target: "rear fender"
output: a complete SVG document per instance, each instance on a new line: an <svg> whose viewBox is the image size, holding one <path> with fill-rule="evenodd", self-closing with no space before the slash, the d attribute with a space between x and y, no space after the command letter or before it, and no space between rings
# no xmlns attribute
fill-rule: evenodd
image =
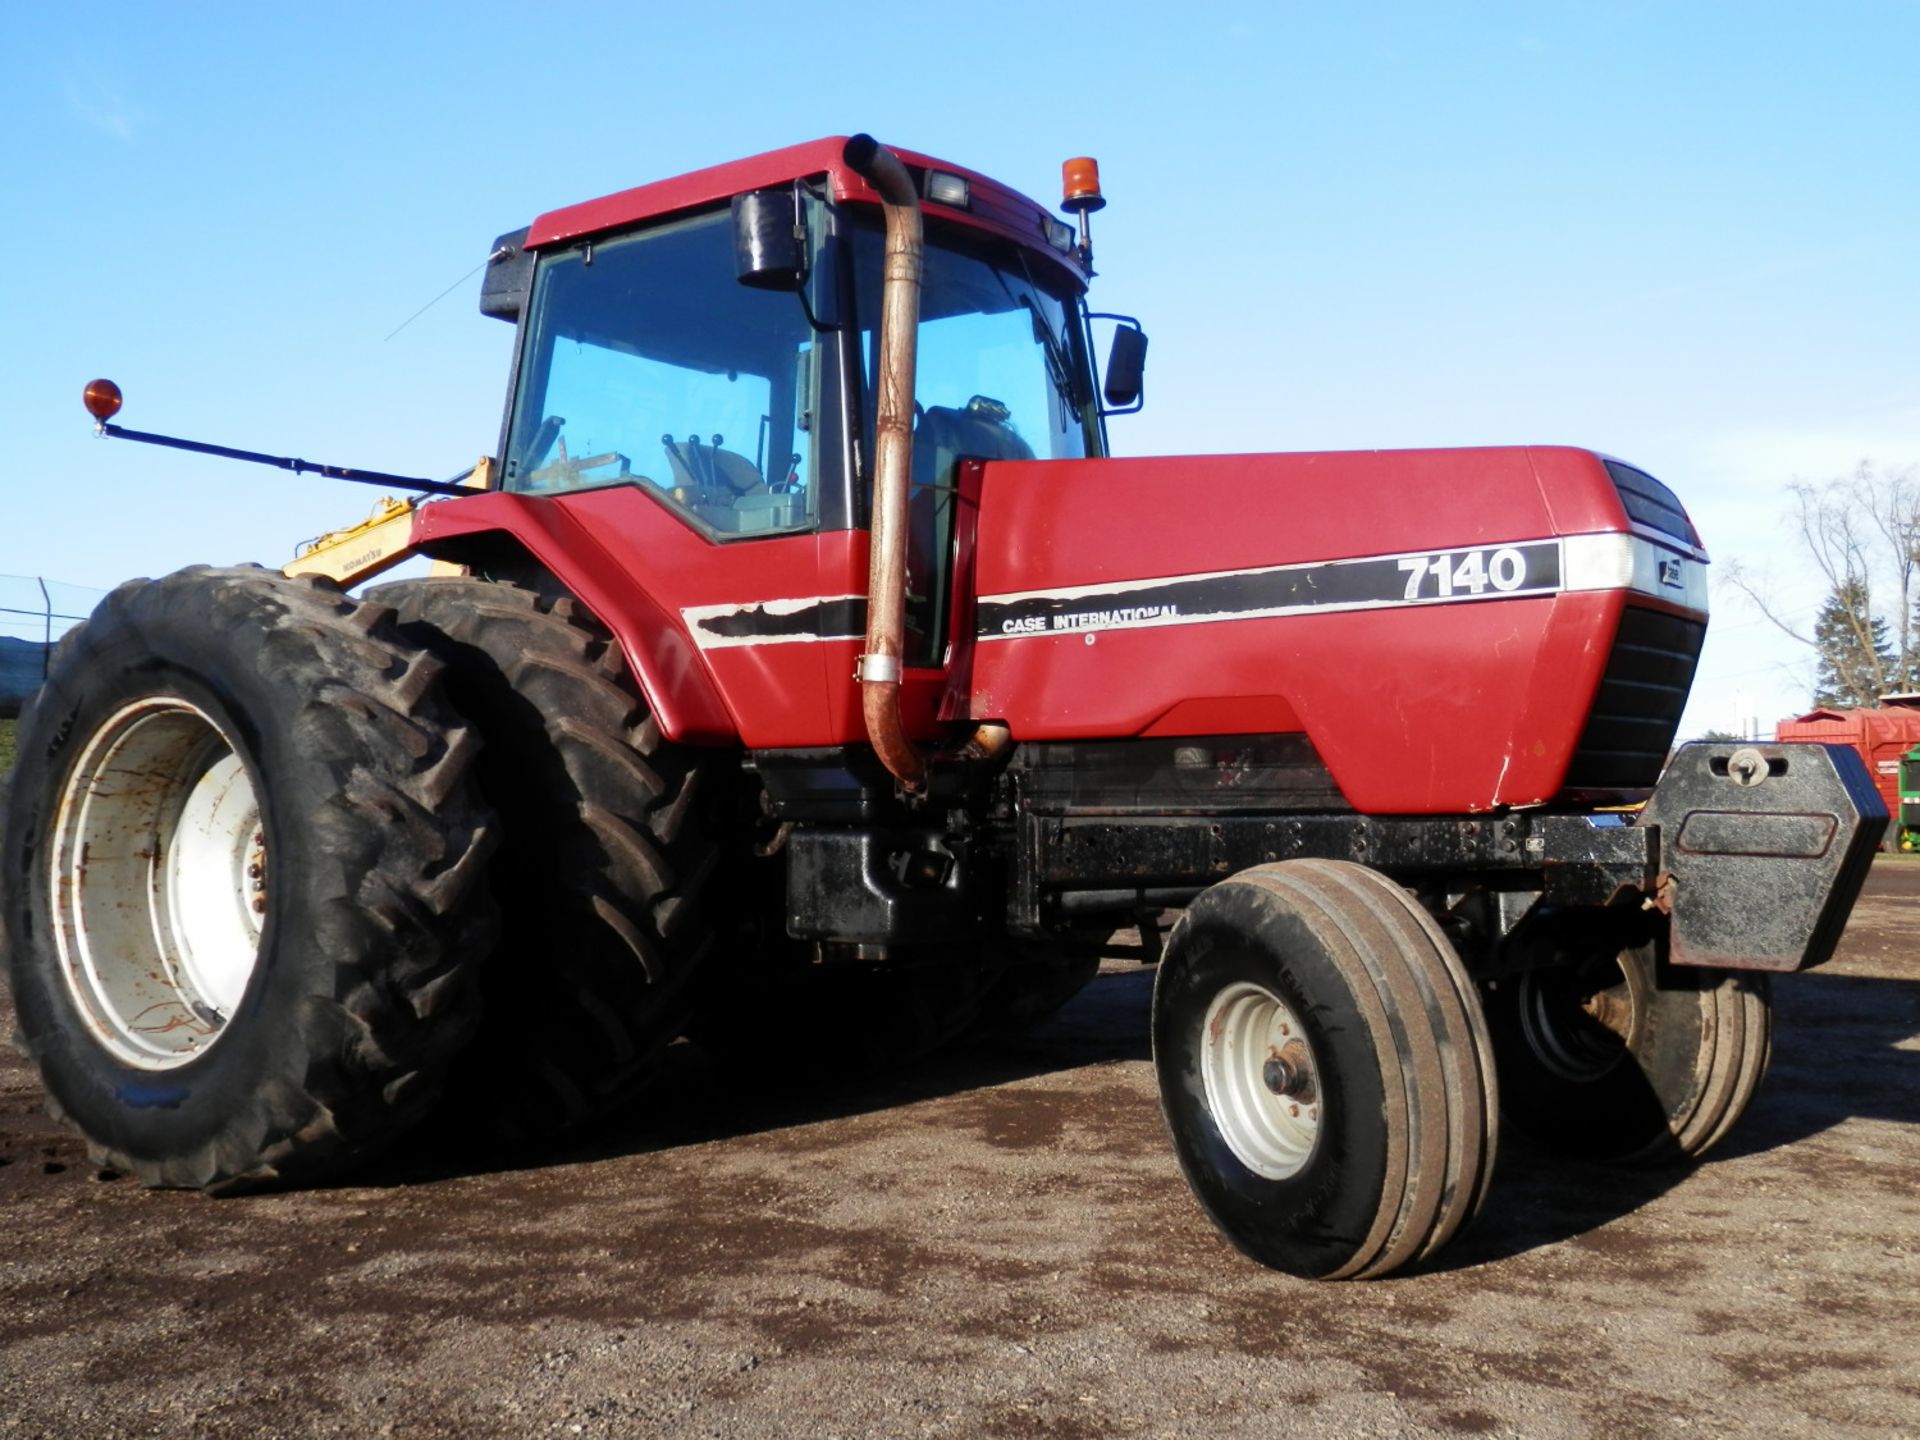
<svg viewBox="0 0 1920 1440"><path fill-rule="evenodd" d="M531 503L522 496L497 492L419 507L415 512L412 547L443 559L460 560L464 543L489 536L508 536L551 573L613 633L665 738L679 742L716 745L739 743L739 727L716 688L699 651L675 614L644 591L603 549L588 530L557 505Z"/></svg>

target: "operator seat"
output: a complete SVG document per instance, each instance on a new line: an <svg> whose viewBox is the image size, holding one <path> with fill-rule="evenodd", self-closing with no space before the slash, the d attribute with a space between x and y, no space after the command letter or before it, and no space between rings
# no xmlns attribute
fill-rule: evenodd
<svg viewBox="0 0 1920 1440"><path fill-rule="evenodd" d="M747 456L722 448L723 436L715 435L709 445L693 434L681 443L668 434L662 437L672 473L672 484L686 493L695 515L720 530L738 532L766 528L776 507L759 469Z"/></svg>
<svg viewBox="0 0 1920 1440"><path fill-rule="evenodd" d="M662 437L676 486L683 486L716 503L728 503L734 497L766 488L758 468L745 456L721 447L723 437L715 434L712 444L703 443L698 435L689 435L685 442L678 442L670 434Z"/></svg>
<svg viewBox="0 0 1920 1440"><path fill-rule="evenodd" d="M940 590L947 572L940 559L951 549L957 465L962 458L1017 460L1035 459L1033 449L1011 428L1009 407L990 397L974 395L964 408L929 406L920 413L915 427L908 533L907 620L910 662L938 664L945 631L946 597Z"/></svg>

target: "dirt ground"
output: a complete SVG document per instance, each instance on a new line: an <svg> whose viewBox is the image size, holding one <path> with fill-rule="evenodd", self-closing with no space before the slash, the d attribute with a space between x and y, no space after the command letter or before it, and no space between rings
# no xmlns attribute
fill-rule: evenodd
<svg viewBox="0 0 1920 1440"><path fill-rule="evenodd" d="M426 1156L328 1191L215 1201L101 1177L41 1113L33 1074L9 1053L0 1068L0 1436L1209 1436L1920 1434L1920 961L1909 938L1920 919L1920 861L1882 861L1833 966L1779 983L1773 1072L1746 1123L1702 1165L1648 1175L1569 1165L1509 1139L1486 1213L1430 1270L1372 1284L1315 1286L1261 1270L1220 1242L1189 1196L1161 1130L1145 1037L1151 973L1120 961L1037 1038L957 1053L909 1080L709 1106L697 1066L681 1077L672 1126L635 1122L586 1146L497 1168Z"/></svg>

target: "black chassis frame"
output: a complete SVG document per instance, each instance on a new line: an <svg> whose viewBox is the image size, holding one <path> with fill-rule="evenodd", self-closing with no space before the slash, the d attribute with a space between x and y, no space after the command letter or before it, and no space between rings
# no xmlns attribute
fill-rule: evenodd
<svg viewBox="0 0 1920 1440"><path fill-rule="evenodd" d="M1045 774L1046 759L989 776L978 767L942 768L927 804L904 807L867 747L761 753L753 758L773 816L785 825L789 933L831 947L855 947L867 959L897 947L1008 934L1033 937L1142 920L1151 929L1160 911L1181 907L1212 883L1262 862L1309 857L1353 860L1382 870L1419 893L1480 968L1489 972L1539 962L1497 942L1511 935L1543 933L1548 914L1605 907L1623 925L1645 927L1644 901L1657 893L1660 836L1617 815L1513 813L1472 816L1369 816L1347 810L1314 758L1264 767L1280 783L1251 788L1256 808L1175 811L1153 807L1179 797L1167 794L1170 746L1048 747L1085 773L1085 757L1125 756L1130 776L1081 784L1069 796Z"/></svg>
<svg viewBox="0 0 1920 1440"><path fill-rule="evenodd" d="M1498 815L1382 817L1353 814L1244 814L1205 816L1051 816L1028 811L1020 819L1006 920L1016 930L1044 930L1050 910L1069 914L1108 910L1138 911L1157 904L1182 903L1212 883L1259 864L1298 858L1346 859L1380 870L1449 910L1471 894L1515 895L1557 906L1595 907L1657 898L1660 836L1656 830L1583 814L1511 813ZM1502 934L1524 913L1510 902L1498 902Z"/></svg>
<svg viewBox="0 0 1920 1440"><path fill-rule="evenodd" d="M1202 737L1177 740L1022 747L1003 770L977 764L940 767L927 802L905 806L866 746L753 756L771 815L781 822L788 867L788 930L795 936L881 959L899 947L1010 935L1038 936L1138 922L1151 933L1162 910L1182 906L1208 886L1254 865L1296 858L1347 859L1379 870L1416 892L1448 932L1468 965L1484 976L1593 956L1656 940L1675 963L1770 970L1800 970L1828 959L1865 877L1887 816L1859 757L1841 747L1695 744L1678 751L1641 814L1551 807L1473 815L1376 816L1351 811L1302 737Z"/></svg>

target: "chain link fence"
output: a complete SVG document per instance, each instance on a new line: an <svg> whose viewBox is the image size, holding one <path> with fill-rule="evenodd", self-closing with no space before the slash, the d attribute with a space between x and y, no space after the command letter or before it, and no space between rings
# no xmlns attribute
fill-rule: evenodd
<svg viewBox="0 0 1920 1440"><path fill-rule="evenodd" d="M72 626L85 618L107 591L35 577L0 575L0 718L16 716L22 703L45 679L53 645Z"/></svg>

